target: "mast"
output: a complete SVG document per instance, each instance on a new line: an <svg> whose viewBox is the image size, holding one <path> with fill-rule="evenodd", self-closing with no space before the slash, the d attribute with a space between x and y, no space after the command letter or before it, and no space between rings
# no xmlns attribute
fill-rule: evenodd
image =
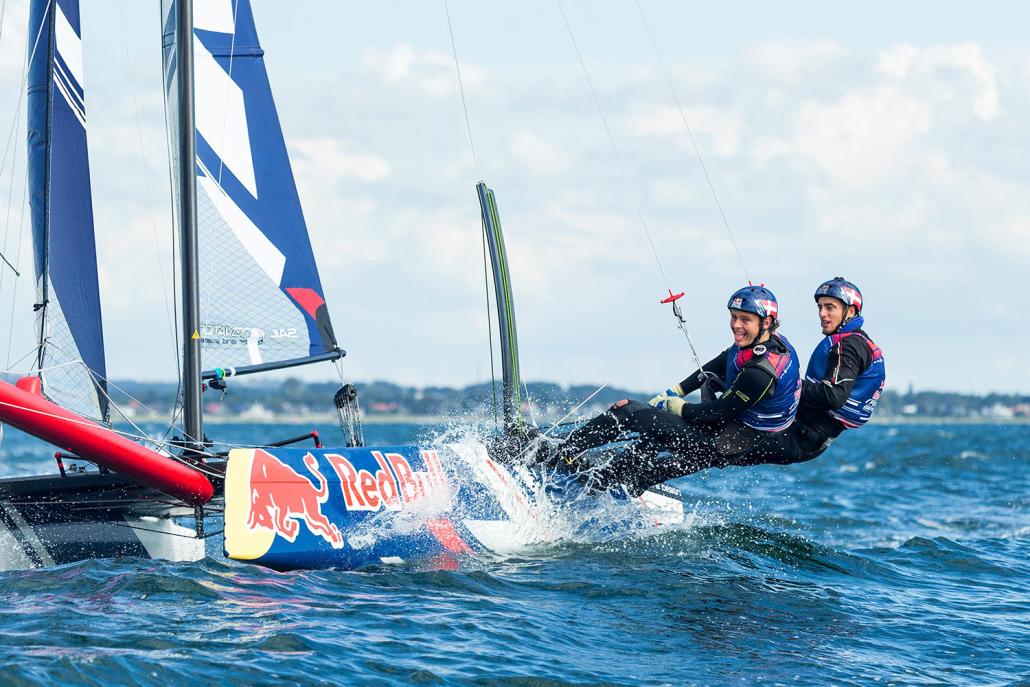
<svg viewBox="0 0 1030 687"><path fill-rule="evenodd" d="M197 216L193 44L193 23L192 0L177 0L176 7L177 103L179 132L179 219L181 254L181 272L183 315L183 366L182 371L184 440L187 449L202 450L204 437L201 401L201 352L199 332L199 262Z"/></svg>
<svg viewBox="0 0 1030 687"><path fill-rule="evenodd" d="M521 385L516 327L513 300L507 256L494 192L480 181L477 188L482 214L483 227L489 251L497 307L502 364L502 385L503 425L505 435L521 434L525 433L525 423L521 411Z"/></svg>

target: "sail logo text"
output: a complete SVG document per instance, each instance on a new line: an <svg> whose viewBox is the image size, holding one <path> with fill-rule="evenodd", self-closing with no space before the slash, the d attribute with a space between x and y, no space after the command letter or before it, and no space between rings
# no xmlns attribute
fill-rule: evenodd
<svg viewBox="0 0 1030 687"><path fill-rule="evenodd" d="M424 471L413 470L407 459L399 453L370 452L378 467L373 471L366 469L357 469L351 461L342 455L327 453L325 457L339 478L346 509L350 511L376 511L383 509L390 511L401 511L405 505L422 502L438 504L445 509L450 507L450 493L437 450L419 450L426 467Z"/></svg>
<svg viewBox="0 0 1030 687"><path fill-rule="evenodd" d="M273 326L267 332L263 329L256 327L222 324L209 324L201 323L200 328L201 337L214 343L234 343L245 344L252 340L262 340L266 337L274 339L281 339L286 338L293 339L298 338L298 331L296 327L283 327Z"/></svg>

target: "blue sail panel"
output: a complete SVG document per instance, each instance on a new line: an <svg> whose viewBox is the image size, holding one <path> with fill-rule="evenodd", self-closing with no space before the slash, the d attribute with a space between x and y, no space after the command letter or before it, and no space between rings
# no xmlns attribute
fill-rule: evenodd
<svg viewBox="0 0 1030 687"><path fill-rule="evenodd" d="M37 359L44 393L57 403L94 419L107 418L106 372L88 159L79 6L78 0L33 0L30 12L30 51L37 35L40 41L31 57L28 84L28 135L29 181L37 298L37 336L40 347Z"/></svg>
<svg viewBox="0 0 1030 687"><path fill-rule="evenodd" d="M250 5L246 0L212 0L194 5L194 78L197 149L197 186L200 253L201 340L205 367L241 367L321 356L338 350L265 67ZM174 3L166 2L165 45L166 83L172 108L174 81L174 24L169 20Z"/></svg>

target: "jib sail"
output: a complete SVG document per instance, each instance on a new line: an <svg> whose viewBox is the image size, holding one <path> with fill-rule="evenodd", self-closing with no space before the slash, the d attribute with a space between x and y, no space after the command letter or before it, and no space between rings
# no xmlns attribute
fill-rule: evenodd
<svg viewBox="0 0 1030 687"><path fill-rule="evenodd" d="M210 0L194 5L194 42L197 193L200 263L200 332L204 368L236 368L236 374L335 358L342 355L337 346L264 64L250 4L247 0ZM173 1L165 0L164 55L166 90L171 132L177 132L174 93L175 73ZM176 145L170 145L175 166Z"/></svg>
<svg viewBox="0 0 1030 687"><path fill-rule="evenodd" d="M37 360L44 393L53 401L73 411L95 419L107 419L105 356L98 282L87 143L79 4L78 0L32 0L30 12L29 35L30 64L28 82L28 151L30 200L35 263L38 352Z"/></svg>

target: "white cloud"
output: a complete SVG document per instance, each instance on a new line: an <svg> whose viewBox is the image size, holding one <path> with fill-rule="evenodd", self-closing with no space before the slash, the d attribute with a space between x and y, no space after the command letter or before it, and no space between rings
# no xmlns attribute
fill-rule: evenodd
<svg viewBox="0 0 1030 687"><path fill-rule="evenodd" d="M845 49L837 42L827 39L814 39L816 40L763 41L756 44L748 52L749 57L770 80L785 82L796 82L817 72L831 69L834 62L846 54Z"/></svg>
<svg viewBox="0 0 1030 687"><path fill-rule="evenodd" d="M426 95L437 97L453 95L457 88L457 79L452 56L444 52L433 50L417 51L408 44L397 44L387 51L372 49L364 51L362 60L366 68L380 75L390 83L412 84ZM484 68L473 63L460 62L462 83L466 92L473 92L486 81L487 73Z"/></svg>
<svg viewBox="0 0 1030 687"><path fill-rule="evenodd" d="M743 124L739 112L730 109L704 105L683 108L683 112L674 106L651 105L634 107L628 118L627 127L634 136L642 137L651 136L673 138L681 148L692 149L684 122L684 118L695 136L702 139L698 143L717 155L727 157L735 155L739 148Z"/></svg>
<svg viewBox="0 0 1030 687"><path fill-rule="evenodd" d="M990 120L997 116L1000 108L995 66L986 59L979 45L971 42L951 45L938 45L920 49L908 44L894 46L880 54L878 69L883 74L905 84L910 88L922 90L936 89L936 98L940 100L965 99L974 114L981 119Z"/></svg>
<svg viewBox="0 0 1030 687"><path fill-rule="evenodd" d="M377 182L388 178L392 172L391 166L382 158L373 154L355 152L353 143L330 138L306 138L290 140L289 145L292 152L291 159L297 176L323 187L331 188L344 179L350 178L365 182Z"/></svg>
<svg viewBox="0 0 1030 687"><path fill-rule="evenodd" d="M833 103L810 101L803 103L797 116L795 137L791 149L813 160L822 172L836 181L860 186L873 184L894 173L906 149L930 129L933 123L933 106L893 85L881 85L873 88L852 91Z"/></svg>
<svg viewBox="0 0 1030 687"><path fill-rule="evenodd" d="M572 161L569 155L558 145L552 143L529 131L517 131L511 136L509 147L512 157L526 169L535 174L548 175L564 174L570 169Z"/></svg>

